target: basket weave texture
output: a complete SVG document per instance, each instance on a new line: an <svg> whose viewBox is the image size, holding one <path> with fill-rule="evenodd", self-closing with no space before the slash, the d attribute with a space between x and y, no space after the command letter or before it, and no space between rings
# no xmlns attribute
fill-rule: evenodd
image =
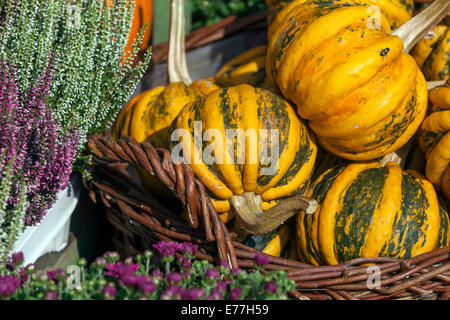
<svg viewBox="0 0 450 320"><path fill-rule="evenodd" d="M224 260L229 262L232 268L250 269L254 267L254 256L257 250L233 240L234 234L229 231L215 210L201 183L188 165L173 163L169 151L165 149L157 149L147 142L138 143L134 138L128 137L122 140L114 140L108 135L93 135L88 138L87 152L92 156L91 179L85 179L84 184L94 202L100 201L104 204L108 221L114 226L113 242L122 257L131 256L143 251L159 241L190 241L199 245L197 257L218 264ZM318 267L292 260L268 255L270 263L266 266L266 270L285 270L296 283L296 290L290 294L297 299L325 300L330 299L346 300L415 299L450 300L450 246L405 260L386 258L359 258L338 265ZM181 205L172 205L162 204L159 197L141 185L140 180L134 172L132 168L141 168L147 172L171 192Z"/></svg>

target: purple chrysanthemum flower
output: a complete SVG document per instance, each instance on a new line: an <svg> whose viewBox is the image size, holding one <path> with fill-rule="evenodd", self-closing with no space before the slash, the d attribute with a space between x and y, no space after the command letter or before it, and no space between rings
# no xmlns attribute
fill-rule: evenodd
<svg viewBox="0 0 450 320"><path fill-rule="evenodd" d="M0 297L7 297L15 293L18 288L20 285L20 281L17 277L8 275L4 275L6 276L0 276Z"/></svg>
<svg viewBox="0 0 450 320"><path fill-rule="evenodd" d="M221 262L221 266L228 269L230 266L229 262L225 260L222 260Z"/></svg>
<svg viewBox="0 0 450 320"><path fill-rule="evenodd" d="M218 273L217 269L213 268L211 269L206 270L205 275L208 278L212 279L216 279L218 275Z"/></svg>
<svg viewBox="0 0 450 320"><path fill-rule="evenodd" d="M265 289L271 294L275 294L278 288L277 284L274 282L270 281L266 281L265 284Z"/></svg>
<svg viewBox="0 0 450 320"><path fill-rule="evenodd" d="M240 274L242 271L242 269L238 268L235 268L231 269L231 274L236 275Z"/></svg>
<svg viewBox="0 0 450 320"><path fill-rule="evenodd" d="M169 285L162 294L161 297L161 299L165 300L176 299L181 299L183 292L184 291L182 287L175 285Z"/></svg>
<svg viewBox="0 0 450 320"><path fill-rule="evenodd" d="M128 276L134 276L139 268L139 264L125 264L124 265L122 261L120 261L116 264L107 264L106 267L107 271L106 274L121 279L123 279Z"/></svg>
<svg viewBox="0 0 450 320"><path fill-rule="evenodd" d="M53 281L56 282L56 271L54 270L49 270L51 271L47 271L47 274L49 281Z"/></svg>
<svg viewBox="0 0 450 320"><path fill-rule="evenodd" d="M23 263L24 259L24 257L23 252L19 252L12 254L12 261L14 262L15 266L19 266Z"/></svg>
<svg viewBox="0 0 450 320"><path fill-rule="evenodd" d="M223 292L217 289L213 289L210 294L206 299L207 300L218 300L223 299Z"/></svg>
<svg viewBox="0 0 450 320"><path fill-rule="evenodd" d="M172 272L168 274L167 273L166 277L170 285L171 284L177 284L181 281L182 277L182 275L180 273L176 272Z"/></svg>
<svg viewBox="0 0 450 320"><path fill-rule="evenodd" d="M225 281L218 281L216 284L216 288L221 291L225 291L227 288L227 287L230 283L230 281L223 280Z"/></svg>
<svg viewBox="0 0 450 320"><path fill-rule="evenodd" d="M21 285L25 284L28 278L28 275L26 271L25 267L21 267L19 270L20 284Z"/></svg>
<svg viewBox="0 0 450 320"><path fill-rule="evenodd" d="M204 296L205 292L203 288L190 288L192 289L188 289L183 292L183 296L182 298L186 300L196 300Z"/></svg>
<svg viewBox="0 0 450 320"><path fill-rule="evenodd" d="M181 242L180 248L179 250L185 254L189 256L194 256L198 250L198 245L190 242L183 242L182 244Z"/></svg>
<svg viewBox="0 0 450 320"><path fill-rule="evenodd" d="M240 287L235 287L230 290L230 299L235 300L239 299L241 295L242 291L242 288Z"/></svg>
<svg viewBox="0 0 450 320"><path fill-rule="evenodd" d="M171 241L161 241L156 244L153 245L158 251L161 256L165 258L169 257L174 256L177 251L181 248L179 243Z"/></svg>
<svg viewBox="0 0 450 320"><path fill-rule="evenodd" d="M255 261L258 266L265 266L270 263L268 262L270 261L268 257L263 254L259 252L257 252L254 256Z"/></svg>
<svg viewBox="0 0 450 320"><path fill-rule="evenodd" d="M189 259L185 257L181 257L180 259L181 261L181 266L185 269L190 269L192 265L192 261Z"/></svg>
<svg viewBox="0 0 450 320"><path fill-rule="evenodd" d="M103 293L105 298L108 299L114 299L117 291L116 287L111 283L109 283L103 287Z"/></svg>
<svg viewBox="0 0 450 320"><path fill-rule="evenodd" d="M53 290L50 290L46 291L45 295L45 299L48 300L58 300L58 296L57 292L56 292Z"/></svg>

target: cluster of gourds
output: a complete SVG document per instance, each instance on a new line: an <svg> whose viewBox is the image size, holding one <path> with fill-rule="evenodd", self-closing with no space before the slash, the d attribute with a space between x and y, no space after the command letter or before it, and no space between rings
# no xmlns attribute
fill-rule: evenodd
<svg viewBox="0 0 450 320"><path fill-rule="evenodd" d="M427 118L428 98L427 82L414 58L407 53L411 46L426 34L426 29L443 18L450 9L448 1L437 0L417 18L426 19L428 24L412 19L413 0L266 0L269 8L267 45L255 48L230 61L212 78L192 81L188 74L184 55L182 0L172 0L171 29L182 32L171 32L168 68L170 81L168 86L151 89L132 99L119 115L113 130L113 137L133 136L138 140L179 151L180 143L171 139L178 128L185 130L181 142L184 158L205 186L215 208L225 223L239 235L239 239L277 257L290 245L289 257L315 264L336 264L353 258L378 256L407 258L450 244L449 218L440 194L450 199L450 85L430 90L431 113ZM425 176L414 170L404 170L395 152L409 145L416 133L427 160ZM313 180L317 155L321 147L329 153L350 161L347 165L332 166ZM242 161L230 161L230 154L219 147L229 144L227 129L240 129L243 135L231 140L232 158L244 150ZM373 27L374 5L380 5L378 27ZM277 157L263 148L268 145L277 145ZM204 154L208 151L215 156L216 162L205 161ZM196 130L215 147L199 142ZM266 135L250 134L262 130ZM282 223L295 215L296 219Z"/></svg>

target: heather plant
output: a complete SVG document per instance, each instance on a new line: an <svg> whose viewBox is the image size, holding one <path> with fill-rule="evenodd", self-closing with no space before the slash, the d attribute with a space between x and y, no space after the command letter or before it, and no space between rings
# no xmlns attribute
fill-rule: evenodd
<svg viewBox="0 0 450 320"><path fill-rule="evenodd" d="M63 299L68 300L81 299L118 300L161 299L165 300L174 299L203 300L236 299L287 299L287 293L295 288L295 283L287 278L287 272L277 270L262 272L268 262L264 255L258 256L255 271L249 272L238 269L230 269L226 262L217 267L205 260L196 259L194 256L198 249L197 245L187 242L182 243L172 242L159 242L153 251L148 250L141 255L123 260L114 252L107 252L88 266L85 259L80 259L76 268L72 266L67 270L52 270L42 274L37 273L33 265L21 268L20 263L23 257L19 254L13 255L12 259L0 267L0 297L4 299Z"/></svg>
<svg viewBox="0 0 450 320"><path fill-rule="evenodd" d="M4 60L0 62L0 178L2 187L0 191L0 200L2 204L0 222L0 258L4 259L11 249L14 242L23 230L23 226L34 225L42 220L48 209L52 207L56 201L57 193L66 188L70 180L71 166L77 151L80 136L78 128L71 128L63 132L54 120L54 111L47 106L53 74L53 59L49 58L39 81L33 85L21 97L17 76L17 69Z"/></svg>
<svg viewBox="0 0 450 320"><path fill-rule="evenodd" d="M127 59L122 59L130 28L135 1L129 0L53 0L49 1L35 0L0 0L0 59L8 59L17 69L17 82L19 86L19 95L24 99L29 89L39 83L50 56L54 57L54 73L46 102L54 112L54 118L62 133L69 133L73 127L79 128L79 138L76 168L81 169L82 159L81 154L87 135L101 132L110 126L116 114L133 93L140 79L146 70L151 56L150 49L145 55L141 62L135 63L144 32L139 35L132 52Z"/></svg>

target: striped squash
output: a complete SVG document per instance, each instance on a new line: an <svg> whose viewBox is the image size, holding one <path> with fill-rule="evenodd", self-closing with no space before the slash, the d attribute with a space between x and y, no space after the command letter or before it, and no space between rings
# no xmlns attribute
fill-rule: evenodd
<svg viewBox="0 0 450 320"><path fill-rule="evenodd" d="M367 9L370 4L366 1L352 0L337 0L323 1L309 0L303 3L294 4L286 8L285 17L269 39L266 71L273 85L278 88L285 98L295 103L300 116L309 121L310 128L314 131L321 145L330 152L349 160L368 160L375 159L397 150L409 140L418 129L425 116L427 104L427 87L426 82L415 61L410 55L402 53L404 45L400 37L390 35L390 26L385 16L381 14L380 29L370 28L367 22L371 14Z"/></svg>
<svg viewBox="0 0 450 320"><path fill-rule="evenodd" d="M414 0L367 0L370 5L378 6L380 10L386 17L391 25L392 29L396 29L407 21L413 16L414 8ZM278 14L292 3L301 3L307 0L265 0L268 7L268 23L269 29L268 34L271 34L274 25L283 21L283 14L278 17Z"/></svg>
<svg viewBox="0 0 450 320"><path fill-rule="evenodd" d="M444 195L448 199L450 199L450 86L448 80L446 86L433 89L430 93L430 100L433 104L433 109L437 111L432 113L424 120L418 137L419 145L424 152L426 157L426 162L425 175Z"/></svg>
<svg viewBox="0 0 450 320"><path fill-rule="evenodd" d="M435 27L434 37L430 39L421 39L414 48L412 54L425 77L429 81L445 80L449 79L450 65L450 17L447 17L442 23Z"/></svg>
<svg viewBox="0 0 450 320"><path fill-rule="evenodd" d="M113 128L113 136L115 139L127 136L133 136L139 143L147 139L156 147L165 147L167 139L166 136L169 126L178 113L186 103L194 101L202 96L201 92L192 86L188 86L181 82L173 82L164 87L157 87L144 92L132 99L122 110L116 119L116 122Z"/></svg>
<svg viewBox="0 0 450 320"><path fill-rule="evenodd" d="M224 221L228 222L233 216L232 211L236 210L237 204L243 204L251 213L260 214L274 206L283 198L305 193L313 170L317 149L314 136L308 131L306 126L296 115L289 103L272 92L245 84L216 90L200 99L186 105L173 122L170 131L172 154L178 155L182 146L184 159L189 163L197 177L203 182L214 205ZM241 138L231 139L228 130L241 130ZM183 138L180 144L174 135L181 130L177 129L182 129ZM207 154L214 154L214 161L204 161ZM277 148L279 156L277 161L274 148ZM272 143L265 149L267 140ZM237 150L238 144L245 153ZM228 157L233 150L234 158ZM199 139L203 137L203 145Z"/></svg>
<svg viewBox="0 0 450 320"><path fill-rule="evenodd" d="M337 264L359 257L378 257L409 258L450 244L449 220L448 215L438 198L432 184L419 174L412 171L403 171L396 162L388 162L385 167L381 167L378 161L355 163L330 169L321 175L309 188L308 194L317 199L319 206L316 212L310 215L300 212L297 216L297 228L298 252L300 259L316 265Z"/></svg>

